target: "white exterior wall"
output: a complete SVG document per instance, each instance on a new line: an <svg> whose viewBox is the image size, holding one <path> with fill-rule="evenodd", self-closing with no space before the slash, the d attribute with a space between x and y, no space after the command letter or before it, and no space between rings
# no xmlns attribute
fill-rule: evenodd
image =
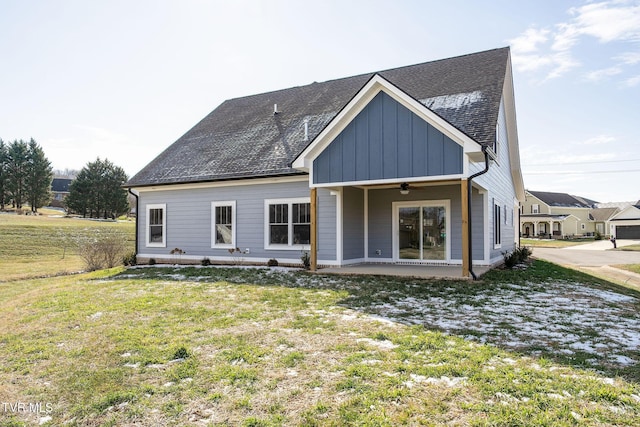
<svg viewBox="0 0 640 427"><path fill-rule="evenodd" d="M138 243L138 254L141 259L154 258L159 261L168 260L197 262L206 257L213 261L233 261L241 258L248 262L263 263L274 257L281 263L299 263L303 249L299 246L285 249L267 249L265 242L265 200L276 199L310 198L307 176L300 180L285 180L281 182L257 179L242 181L231 181L222 185L200 186L196 185L191 188L180 186L160 186L156 189L139 188ZM336 197L331 195L328 190L318 189L318 264L332 265L336 263ZM233 256L226 248L212 248L212 201L235 202L236 247L249 253ZM148 246L146 236L147 228L147 205L166 205L166 243L163 247ZM176 247L184 251L183 255L174 256L169 253Z"/></svg>
<svg viewBox="0 0 640 427"><path fill-rule="evenodd" d="M485 189L485 234L486 238L485 245L485 254L489 254L489 259L485 260L491 264L499 262L503 259L502 252L512 252L515 248L519 230L518 203L510 167L509 150L505 109L503 100L500 106L498 121L497 143L497 160L491 162L488 172L476 178L473 182ZM493 237L494 223L494 200L501 208L501 241L499 245L494 245ZM484 162L469 165L470 175L484 169Z"/></svg>

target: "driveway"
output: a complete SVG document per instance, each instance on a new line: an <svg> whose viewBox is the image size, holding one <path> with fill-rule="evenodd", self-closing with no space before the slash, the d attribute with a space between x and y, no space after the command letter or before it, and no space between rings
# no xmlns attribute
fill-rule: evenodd
<svg viewBox="0 0 640 427"><path fill-rule="evenodd" d="M558 264L583 270L608 279L634 285L640 289L640 275L613 267L614 265L631 264L640 264L640 251L616 251L610 250L614 246L608 241L599 241L593 243L565 248L533 248L533 256L537 258L542 259ZM634 244L640 244L639 240L619 240L617 243L618 247Z"/></svg>

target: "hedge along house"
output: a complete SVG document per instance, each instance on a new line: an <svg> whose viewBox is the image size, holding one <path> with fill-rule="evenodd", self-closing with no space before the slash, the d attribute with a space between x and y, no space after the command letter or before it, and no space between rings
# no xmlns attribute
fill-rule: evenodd
<svg viewBox="0 0 640 427"><path fill-rule="evenodd" d="M310 253L312 267L369 263L460 265L463 276L473 275L472 264L488 266L502 261L502 252L513 250L517 239L519 202L524 199L519 153L509 47L225 101L125 184L138 196L137 252L139 260L198 262L205 258L221 262L264 263L273 258L281 264L299 264L302 252Z"/></svg>

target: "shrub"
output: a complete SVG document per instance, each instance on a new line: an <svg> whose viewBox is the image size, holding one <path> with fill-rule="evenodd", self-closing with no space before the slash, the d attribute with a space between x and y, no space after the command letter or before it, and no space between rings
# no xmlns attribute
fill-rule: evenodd
<svg viewBox="0 0 640 427"><path fill-rule="evenodd" d="M202 266L207 266L211 265L211 262L209 258L206 257L202 259L200 263L201 263Z"/></svg>
<svg viewBox="0 0 640 427"><path fill-rule="evenodd" d="M156 263L156 262L155 258L150 258L148 261L148 265L155 265Z"/></svg>
<svg viewBox="0 0 640 427"><path fill-rule="evenodd" d="M529 247L523 246L517 248L511 253L507 252L503 252L504 263L507 268L512 269L517 265L527 261L529 257L532 253L532 251Z"/></svg>
<svg viewBox="0 0 640 427"><path fill-rule="evenodd" d="M94 271L99 269L115 267L123 261L123 257L126 247L126 236L122 233L114 230L104 229L99 229L89 235L80 236L76 237L76 244L79 255L83 260L88 271Z"/></svg>
<svg viewBox="0 0 640 427"><path fill-rule="evenodd" d="M272 267L278 266L279 264L277 260L278 259L273 258L271 259L269 259L267 263L267 266Z"/></svg>
<svg viewBox="0 0 640 427"><path fill-rule="evenodd" d="M594 240L601 240L603 239L602 234L598 231L595 232Z"/></svg>
<svg viewBox="0 0 640 427"><path fill-rule="evenodd" d="M301 256L301 260L305 269L308 270L310 269L310 257L309 252L303 251Z"/></svg>
<svg viewBox="0 0 640 427"><path fill-rule="evenodd" d="M136 253L135 251L130 251L123 256L123 265L128 266L134 266L137 264Z"/></svg>

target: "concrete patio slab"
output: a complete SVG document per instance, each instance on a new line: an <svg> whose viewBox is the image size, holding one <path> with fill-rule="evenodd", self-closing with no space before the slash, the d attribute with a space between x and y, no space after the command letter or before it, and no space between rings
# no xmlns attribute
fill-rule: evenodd
<svg viewBox="0 0 640 427"><path fill-rule="evenodd" d="M462 266L414 265L380 264L359 264L350 266L322 268L318 270L318 273L349 275L369 275L424 278L470 279L471 277L462 277ZM487 272L490 268L486 266L474 266L473 270L478 277Z"/></svg>

